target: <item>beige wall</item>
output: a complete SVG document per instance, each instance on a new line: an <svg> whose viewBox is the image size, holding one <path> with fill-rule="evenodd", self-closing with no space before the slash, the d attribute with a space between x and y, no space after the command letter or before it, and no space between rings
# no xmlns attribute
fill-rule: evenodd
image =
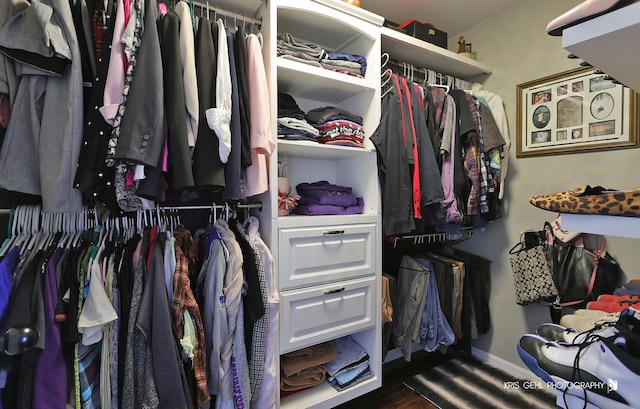
<svg viewBox="0 0 640 409"><path fill-rule="evenodd" d="M577 67L580 61L567 59L568 52L562 48L562 38L548 36L545 30L547 23L581 1L525 0L467 31L450 36L449 50L457 50L458 37L463 34L466 41L471 43L478 60L493 66L493 74L476 80L484 84L484 89L501 95L505 103L513 146L509 154L510 163L503 206L505 213L502 219L490 224L485 232L478 233L470 240L457 246L492 259L492 285L491 302L492 332L473 342L475 347L523 367L516 350L517 341L522 334L535 331L541 323L549 321L548 309L538 305L523 307L516 305L508 252L523 230L540 228L545 220L552 220L555 214L535 208L527 202L529 197L536 194L556 192L586 184L597 185L625 190L639 186L635 167L640 155L640 150L632 149L517 159L515 153L516 121L516 88L518 84ZM620 262L628 277L639 278L640 274L636 269L640 262L639 240L608 237L607 249Z"/></svg>

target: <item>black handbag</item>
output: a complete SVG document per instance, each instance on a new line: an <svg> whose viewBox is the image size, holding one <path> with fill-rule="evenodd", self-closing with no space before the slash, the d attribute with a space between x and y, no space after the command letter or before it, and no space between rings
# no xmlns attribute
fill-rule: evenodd
<svg viewBox="0 0 640 409"><path fill-rule="evenodd" d="M622 272L619 264L611 255L604 251L605 241L602 237L602 245L597 249L591 250L578 244L583 237L579 236L578 238L566 243L556 239L548 248L547 255L559 294L559 299L555 303L573 308L585 308L588 302L596 300L600 294L610 294L621 285Z"/></svg>

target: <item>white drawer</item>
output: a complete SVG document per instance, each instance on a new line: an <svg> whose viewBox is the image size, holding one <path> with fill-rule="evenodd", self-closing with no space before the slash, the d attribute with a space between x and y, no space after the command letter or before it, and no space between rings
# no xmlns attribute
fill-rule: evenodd
<svg viewBox="0 0 640 409"><path fill-rule="evenodd" d="M279 229L278 273L280 290L290 289L316 285L364 276L373 274L375 244L375 224L355 224L351 225L336 225L319 227L291 228Z"/></svg>
<svg viewBox="0 0 640 409"><path fill-rule="evenodd" d="M375 326L376 277L364 278L305 289L282 292L280 296L280 353L284 353L320 343Z"/></svg>

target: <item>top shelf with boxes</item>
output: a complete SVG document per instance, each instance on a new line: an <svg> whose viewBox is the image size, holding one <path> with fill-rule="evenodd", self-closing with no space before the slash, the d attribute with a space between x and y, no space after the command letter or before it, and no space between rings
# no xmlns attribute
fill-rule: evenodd
<svg viewBox="0 0 640 409"><path fill-rule="evenodd" d="M381 45L382 51L387 52L392 59L409 63L418 66L426 67L439 72L461 78L470 78L477 75L486 74L491 74L494 69L490 66L430 43L386 27L382 27L381 32Z"/></svg>

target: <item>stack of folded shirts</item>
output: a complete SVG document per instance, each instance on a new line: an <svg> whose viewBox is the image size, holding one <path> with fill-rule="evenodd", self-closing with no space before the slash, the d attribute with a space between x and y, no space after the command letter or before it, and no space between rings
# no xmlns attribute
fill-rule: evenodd
<svg viewBox="0 0 640 409"><path fill-rule="evenodd" d="M285 354L281 356L281 372L280 387L282 391L289 392L296 391L317 385L326 379L326 372L325 364L336 358L337 354L328 343L324 343Z"/></svg>
<svg viewBox="0 0 640 409"><path fill-rule="evenodd" d="M288 94L278 93L278 138L290 140L304 140L318 142L319 131L308 123L305 117L305 113L301 110L292 96Z"/></svg>
<svg viewBox="0 0 640 409"><path fill-rule="evenodd" d="M283 58L318 67L324 68L333 71L359 77L365 77L367 66L367 61L364 56L335 51L328 51L324 49L318 44L298 38L287 32L278 34L277 45L277 56Z"/></svg>
<svg viewBox="0 0 640 409"><path fill-rule="evenodd" d="M350 75L360 77L364 77L366 72L367 64L366 58L360 55L357 55L340 52L329 51L324 54L324 58L319 61L323 68Z"/></svg>
<svg viewBox="0 0 640 409"><path fill-rule="evenodd" d="M319 131L318 142L326 144L346 146L364 147L365 131L363 127L363 118L345 110L330 106L311 109L306 115L307 122L314 126Z"/></svg>
<svg viewBox="0 0 640 409"><path fill-rule="evenodd" d="M297 185L296 190L300 198L297 205L292 212L296 214L307 215L332 215L361 214L364 208L364 202L363 198L358 198L353 195L352 188L333 184L326 181L319 181L312 183L302 183Z"/></svg>
<svg viewBox="0 0 640 409"><path fill-rule="evenodd" d="M370 367L369 357L365 349L349 336L329 341L330 346L337 354L336 358L325 364L329 382L336 390L341 391L356 385L370 378L374 375Z"/></svg>
<svg viewBox="0 0 640 409"><path fill-rule="evenodd" d="M277 44L277 56L283 58L319 67L322 67L320 60L324 58L325 52L318 44L297 38L289 33L285 32L278 35Z"/></svg>

